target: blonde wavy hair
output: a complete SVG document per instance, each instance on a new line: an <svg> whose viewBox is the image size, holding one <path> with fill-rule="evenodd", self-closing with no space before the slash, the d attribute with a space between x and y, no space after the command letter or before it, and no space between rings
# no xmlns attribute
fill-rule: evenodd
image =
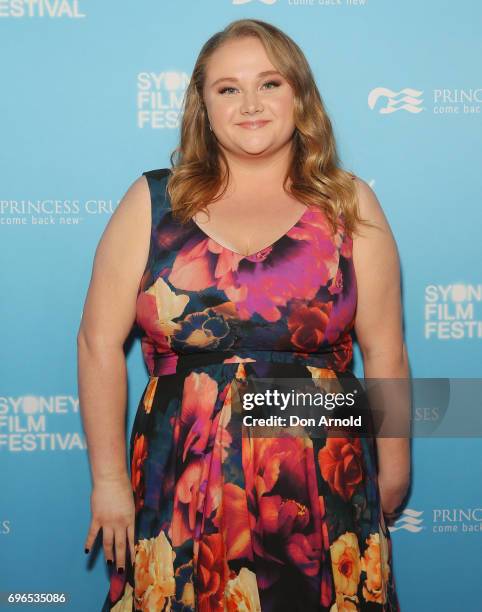
<svg viewBox="0 0 482 612"><path fill-rule="evenodd" d="M331 122L325 109L309 65L302 51L290 37L271 24L257 19L241 19L232 22L207 40L200 52L184 97L179 146L170 154L171 172L167 186L174 218L182 223L186 223L200 210L208 204L221 198L227 189L229 178L229 168L227 160L214 135L209 129L209 121L202 94L205 81L207 63L215 51L228 41L254 35L261 41L271 62L290 84L294 92L294 121L296 128L293 135L294 142L293 161L284 180L283 188L300 202L317 205L325 214L335 234L338 214L343 213L345 231L351 236L358 224L373 225L359 217L358 201L354 179L355 175L341 168ZM221 158L224 163L224 176L220 162ZM287 190L287 180L291 178L291 184Z"/></svg>

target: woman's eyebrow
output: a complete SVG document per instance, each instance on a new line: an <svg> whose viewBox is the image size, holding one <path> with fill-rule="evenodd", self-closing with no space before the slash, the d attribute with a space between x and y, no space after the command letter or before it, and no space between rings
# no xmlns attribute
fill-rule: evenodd
<svg viewBox="0 0 482 612"><path fill-rule="evenodd" d="M222 81L226 81L237 82L238 80L237 78L231 77L222 77L214 81L211 85L212 87L216 85L218 83ZM279 72L274 70L269 70L267 71L260 72L260 73L256 76L261 77L269 75L276 75L281 76Z"/></svg>

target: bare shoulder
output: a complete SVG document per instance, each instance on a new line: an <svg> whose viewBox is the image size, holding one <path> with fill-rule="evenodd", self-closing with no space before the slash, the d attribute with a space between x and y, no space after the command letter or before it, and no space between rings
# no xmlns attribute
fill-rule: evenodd
<svg viewBox="0 0 482 612"><path fill-rule="evenodd" d="M364 219L376 224L381 230L390 231L389 225L380 202L375 192L367 182L357 176L355 182L360 216ZM367 235L374 230L365 226L363 228L363 234Z"/></svg>
<svg viewBox="0 0 482 612"><path fill-rule="evenodd" d="M139 221L139 215L145 219L149 219L151 206L150 201L150 191L147 179L143 174L131 183L122 198L112 217L137 217Z"/></svg>
<svg viewBox="0 0 482 612"><path fill-rule="evenodd" d="M369 258L374 257L378 254L383 260L383 256L396 257L396 246L394 236L382 206L375 192L367 182L356 176L355 182L358 201L359 215L365 220L375 225L376 227L361 225L358 232L354 234L353 244L354 252L354 260L358 260L361 262L363 254Z"/></svg>
<svg viewBox="0 0 482 612"><path fill-rule="evenodd" d="M113 213L104 231L98 246L97 251L102 250L108 250L116 245L120 248L129 244L135 245L139 240L144 243L150 233L151 203L149 186L145 176L141 175L130 184Z"/></svg>
<svg viewBox="0 0 482 612"><path fill-rule="evenodd" d="M401 303L400 298L400 264L397 245L381 204L373 189L364 181L357 177L355 181L357 191L360 216L365 220L376 225L376 227L361 225L359 231L354 233L353 244L353 260L357 281L357 307L355 329L363 355L392 351L394 346L398 346L400 342Z"/></svg>

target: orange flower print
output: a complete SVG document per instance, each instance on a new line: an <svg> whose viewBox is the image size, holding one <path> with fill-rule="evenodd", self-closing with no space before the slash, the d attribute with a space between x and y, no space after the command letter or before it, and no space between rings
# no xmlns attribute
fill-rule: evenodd
<svg viewBox="0 0 482 612"><path fill-rule="evenodd" d="M325 338L325 332L329 319L333 304L330 302L316 307L301 306L292 312L287 322L288 328L291 333L291 342L298 350L306 352L315 352Z"/></svg>
<svg viewBox="0 0 482 612"><path fill-rule="evenodd" d="M224 592L229 573L229 568L226 560L223 540L220 534L205 535L199 542L197 580L199 612L212 612L215 610L221 610L223 605Z"/></svg>
<svg viewBox="0 0 482 612"><path fill-rule="evenodd" d="M261 612L261 607L256 577L256 575L246 567L242 567L238 575L227 582L225 593L225 606L224 610L227 612L237 612L241 611L248 612Z"/></svg>
<svg viewBox="0 0 482 612"><path fill-rule="evenodd" d="M359 438L350 439L348 438L328 437L326 444L318 453L318 460L321 473L332 491L346 501L351 498L357 486L363 480L362 453L361 442Z"/></svg>
<svg viewBox="0 0 482 612"><path fill-rule="evenodd" d="M161 277L158 277L154 284L145 292L146 296L152 297L155 301L159 329L167 336L172 335L179 325L173 321L182 314L189 301L188 295L177 295Z"/></svg>
<svg viewBox="0 0 482 612"><path fill-rule="evenodd" d="M143 401L143 406L144 410L148 415L151 411L153 402L157 386L159 378L157 377L150 377L150 378L145 391Z"/></svg>
<svg viewBox="0 0 482 612"><path fill-rule="evenodd" d="M336 601L330 609L330 612L356 612L359 610L358 601L358 597L354 596L350 598L338 592L336 596Z"/></svg>
<svg viewBox="0 0 482 612"><path fill-rule="evenodd" d="M200 484L202 479L203 469L203 462L201 458L190 462L178 480L176 486L172 519L168 534L172 541L174 546L180 546L189 539L193 537L196 523L196 515L202 504L202 498L199 494Z"/></svg>
<svg viewBox="0 0 482 612"><path fill-rule="evenodd" d="M147 440L143 434L140 435L136 433L134 441L133 454L131 466L131 483L135 498L136 512L143 506L144 500L144 487L143 466L148 454L148 448Z"/></svg>
<svg viewBox="0 0 482 612"><path fill-rule="evenodd" d="M219 505L216 515L213 520L213 524L221 531L226 545L226 558L229 560L246 557L252 558L250 535L250 529L247 496L245 490L236 484L227 482L223 484L222 493L222 501ZM228 520L223 519L228 516Z"/></svg>
<svg viewBox="0 0 482 612"><path fill-rule="evenodd" d="M352 596L357 593L361 570L361 566L360 553L357 536L351 532L344 532L330 547L334 582L336 592L348 596Z"/></svg>
<svg viewBox="0 0 482 612"><path fill-rule="evenodd" d="M190 455L198 457L201 453L205 452L213 435L213 413L218 393L218 383L207 373L191 372L185 379L185 396L182 404L180 419L175 422L174 433L174 438L183 448L182 459L183 463Z"/></svg>
<svg viewBox="0 0 482 612"><path fill-rule="evenodd" d="M136 510L136 536L130 562L123 573L111 572L109 591L101 612L175 612L261 612L296 611L357 612L364 609L399 611L392 563L392 541L384 521L377 481L376 449L350 427L322 426L320 436L298 427L251 428L245 420L245 392L258 390L256 380L273 381L298 377L304 382L300 391L341 394L357 380L352 368L357 299L357 284L352 241L340 210L308 202L300 220L273 244L251 256L238 255L209 238L191 219L182 222L172 207L168 179L172 169L145 171L151 197L151 241L148 260L138 288L134 316L141 335L141 349L149 374L130 436L129 472ZM346 406L335 406L329 411L334 418L347 416Z"/></svg>
<svg viewBox="0 0 482 612"><path fill-rule="evenodd" d="M188 562L180 565L175 570L175 574L174 574L177 585L177 591L180 591L179 586L182 586L182 589L180 599L176 599L176 604L181 604L188 610L194 610L196 603L196 596L195 587L193 581L193 557Z"/></svg>
<svg viewBox="0 0 482 612"><path fill-rule="evenodd" d="M341 293L343 290L343 275L341 269L339 268L335 277L330 281L330 286L329 284L328 290L332 295Z"/></svg>
<svg viewBox="0 0 482 612"><path fill-rule="evenodd" d="M125 582L125 590L122 598L111 608L111 612L132 612L133 597L134 591L132 587L129 582Z"/></svg>
<svg viewBox="0 0 482 612"><path fill-rule="evenodd" d="M195 592L193 582L190 581L185 583L182 594L180 602L184 606L188 608L193 608L194 610L195 604Z"/></svg>
<svg viewBox="0 0 482 612"><path fill-rule="evenodd" d="M147 612L154 610L170 609L172 600L175 595L175 584L173 562L175 558L175 554L164 532L162 530L156 538L142 539L136 544L135 565L135 598L136 610Z"/></svg>
<svg viewBox="0 0 482 612"><path fill-rule="evenodd" d="M366 572L367 576L363 586L363 595L366 601L371 601L377 603L385 603L386 597L385 586L388 580L389 574L389 565L385 562L386 556L386 550L381 549L388 546L384 535L381 539L379 533L372 533L366 541L368 546L361 560L361 567L362 571Z"/></svg>

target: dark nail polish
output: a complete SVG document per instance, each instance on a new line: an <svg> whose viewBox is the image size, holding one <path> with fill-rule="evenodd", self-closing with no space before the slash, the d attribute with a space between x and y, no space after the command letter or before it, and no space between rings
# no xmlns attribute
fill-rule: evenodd
<svg viewBox="0 0 482 612"><path fill-rule="evenodd" d="M110 567L113 563L114 562L110 559L109 560L108 558L107 563Z"/></svg>
<svg viewBox="0 0 482 612"><path fill-rule="evenodd" d="M117 571L118 571L119 574L122 574L124 570L123 571L123 567L119 567Z"/></svg>
<svg viewBox="0 0 482 612"><path fill-rule="evenodd" d="M89 548L85 548L84 550L85 554L88 554L90 550Z"/></svg>

